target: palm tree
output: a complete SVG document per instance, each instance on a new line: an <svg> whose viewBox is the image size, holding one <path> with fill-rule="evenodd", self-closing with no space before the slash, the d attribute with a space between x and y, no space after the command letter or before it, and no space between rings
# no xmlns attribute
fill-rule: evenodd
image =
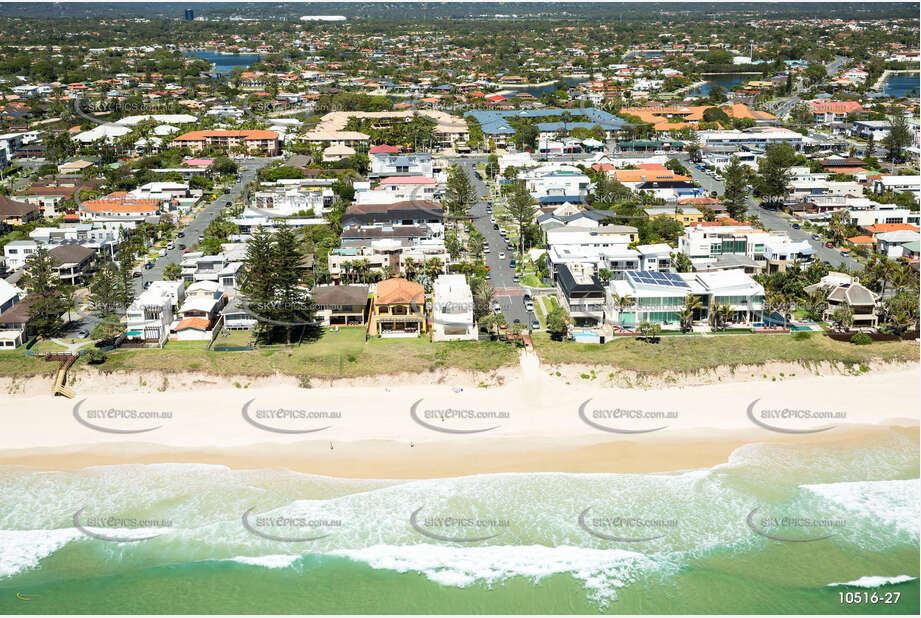
<svg viewBox="0 0 921 618"><path fill-rule="evenodd" d="M806 293L803 299L803 303L805 310L810 318L816 321L821 320L825 309L827 305L826 293L822 290L814 290L816 291Z"/></svg>
<svg viewBox="0 0 921 618"><path fill-rule="evenodd" d="M623 329L624 325L624 319L623 312L635 305L635 299L628 295L621 296L616 294L612 294L612 301L618 312L619 322L620 329Z"/></svg>
<svg viewBox="0 0 921 618"><path fill-rule="evenodd" d="M783 321L783 328L787 329L787 319L789 310L792 304L790 296L784 293L775 291L770 291L765 294L764 302L764 306L770 313L777 312L781 314Z"/></svg>
<svg viewBox="0 0 921 618"><path fill-rule="evenodd" d="M424 270L427 276L432 280L436 279L438 275L442 273L444 269L444 266L442 262L439 258L432 258L424 262Z"/></svg>
<svg viewBox="0 0 921 618"><path fill-rule="evenodd" d="M678 314L681 325L681 331L688 332L692 329L695 311L701 308L704 306L698 296L691 294L686 297L683 305Z"/></svg>
<svg viewBox="0 0 921 618"><path fill-rule="evenodd" d="M405 273L405 277L409 280L414 280L416 272L417 266L414 259L411 257L406 257L403 263L403 269Z"/></svg>

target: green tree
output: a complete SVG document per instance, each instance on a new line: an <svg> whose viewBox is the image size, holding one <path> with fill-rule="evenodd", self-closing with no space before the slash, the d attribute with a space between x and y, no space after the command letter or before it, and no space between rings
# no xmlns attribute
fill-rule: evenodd
<svg viewBox="0 0 921 618"><path fill-rule="evenodd" d="M547 313L547 327L552 339L559 341L565 338L568 332L569 327L572 322L571 318L561 306L557 305Z"/></svg>
<svg viewBox="0 0 921 618"><path fill-rule="evenodd" d="M120 287L120 280L115 266L108 262L101 266L90 284L88 300L97 316L103 318L112 315L121 304Z"/></svg>
<svg viewBox="0 0 921 618"><path fill-rule="evenodd" d="M163 280L178 280L181 275L181 266L177 263L173 262L168 264L164 267L163 274Z"/></svg>
<svg viewBox="0 0 921 618"><path fill-rule="evenodd" d="M451 168L449 174L443 202L448 214L457 217L463 217L467 215L469 210L476 202L478 197L469 177L464 170L459 164L454 164Z"/></svg>
<svg viewBox="0 0 921 618"><path fill-rule="evenodd" d="M889 115L888 119L890 124L889 131L883 139L883 144L889 151L888 157L890 161L894 163L900 161L902 157L902 150L906 147L911 144L912 138L911 128L904 114L897 112Z"/></svg>
<svg viewBox="0 0 921 618"><path fill-rule="evenodd" d="M519 234L519 239L523 239L525 227L531 224L537 210L535 206L535 201L523 182L517 182L508 198L508 211L512 218L518 226ZM518 247L520 256L524 253L524 242L520 242Z"/></svg>
<svg viewBox="0 0 921 618"><path fill-rule="evenodd" d="M795 151L791 145L783 143L767 145L765 152L765 156L759 160L759 172L758 187L762 196L766 197L769 202L776 203L782 201L790 191L790 185L791 177L790 170L796 161Z"/></svg>
<svg viewBox="0 0 921 618"><path fill-rule="evenodd" d="M704 308L699 296L691 294L686 296L682 306L678 313L682 331L687 332L692 330L695 313L698 309Z"/></svg>
<svg viewBox="0 0 921 618"><path fill-rule="evenodd" d="M34 252L26 258L25 267L20 283L27 293L29 325L41 336L49 336L62 324L61 315L69 309L70 303L66 288L58 276L58 261L42 244Z"/></svg>

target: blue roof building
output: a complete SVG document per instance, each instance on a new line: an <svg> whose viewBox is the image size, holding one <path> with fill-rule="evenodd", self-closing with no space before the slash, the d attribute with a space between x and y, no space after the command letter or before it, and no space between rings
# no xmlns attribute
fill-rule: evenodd
<svg viewBox="0 0 921 618"><path fill-rule="evenodd" d="M565 124L567 130L579 127L590 129L597 125L601 127L608 134L625 129L629 125L625 121L603 110L595 108L575 108L569 109L551 108L536 110L475 110L467 112L464 117L473 117L479 124L485 135L489 137L495 137L513 135L515 131L508 121L509 118L538 119L545 117L555 118L551 121L534 123L540 131L550 133L563 129L564 123L555 119L567 112L574 120Z"/></svg>

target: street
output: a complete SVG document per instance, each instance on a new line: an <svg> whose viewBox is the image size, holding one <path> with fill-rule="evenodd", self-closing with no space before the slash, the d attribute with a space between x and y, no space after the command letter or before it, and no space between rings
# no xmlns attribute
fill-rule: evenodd
<svg viewBox="0 0 921 618"><path fill-rule="evenodd" d="M807 241L816 251L816 259L829 262L833 267L843 265L850 269L859 269L863 266L851 258L842 256L837 249L826 248L823 241L813 240L810 232L794 229L789 219L785 216L774 211L763 208L753 198L749 196L748 210L749 214L756 215L764 227L769 230L785 232L794 241ZM682 154L677 157L690 172L692 178L706 190L708 194L712 191L723 194L725 187L724 183L713 178L697 168L686 154Z"/></svg>
<svg viewBox="0 0 921 618"><path fill-rule="evenodd" d="M184 238L175 238L173 249L167 249L165 256L158 257L154 262L151 269L146 270L141 266L142 277L135 279L136 285L136 292L140 293L144 282L161 280L166 265L173 262L180 264L185 250L180 249L180 244L186 245L187 249L191 250L193 246L198 244L198 236L203 233L211 221L225 206L226 202L232 202L239 197L244 187L254 179L259 170L269 164L274 159L268 158L251 158L243 160L238 163L238 173L240 180L231 186L230 194L219 194L215 200L208 204L196 214L195 218L186 227L181 230L184 234Z"/></svg>
<svg viewBox="0 0 921 618"><path fill-rule="evenodd" d="M474 218L474 226L484 237L490 252L483 256L491 277L489 282L494 289L496 300L501 305L503 314L512 322L519 320L522 327L527 329L535 314L527 312L524 306L523 295L524 291L519 284L513 281L515 270L509 265L511 259L517 257L507 247L505 240L489 221L490 217L485 211L486 202L479 198L476 205L471 208L470 213ZM459 163L466 173L477 195L481 198L490 193L486 183L476 177L476 159L468 158L457 159L453 162ZM499 254L505 254L504 260L499 258Z"/></svg>

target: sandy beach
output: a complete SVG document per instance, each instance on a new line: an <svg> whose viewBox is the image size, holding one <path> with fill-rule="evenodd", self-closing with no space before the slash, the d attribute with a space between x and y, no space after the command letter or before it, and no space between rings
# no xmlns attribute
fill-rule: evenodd
<svg viewBox="0 0 921 618"><path fill-rule="evenodd" d="M334 387L305 389L288 384L251 388L223 387L194 391L100 393L71 399L3 395L0 407L13 412L0 416L0 463L66 469L109 464L179 462L214 463L236 468L283 468L331 476L373 478L428 478L499 472L650 472L706 467L725 462L734 449L751 442L850 442L894 427L917 438L919 413L919 374L915 367L866 374L798 378L781 383L736 382L646 390L604 387L588 381L561 386L542 372L526 370L499 385L486 388L452 386L448 384ZM885 392L885 408L878 404Z"/></svg>

